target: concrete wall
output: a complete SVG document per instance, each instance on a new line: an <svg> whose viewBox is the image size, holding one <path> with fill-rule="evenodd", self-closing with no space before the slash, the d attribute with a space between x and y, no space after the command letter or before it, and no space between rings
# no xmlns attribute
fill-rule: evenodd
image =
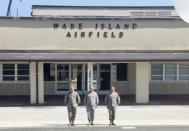
<svg viewBox="0 0 189 131"><path fill-rule="evenodd" d="M136 64L134 63L129 63L128 66L128 81L116 81L116 66L114 65L112 65L112 69L111 74L112 84L116 84L115 85L117 88L117 90L120 94L135 95L136 89ZM179 81L181 82L151 82L149 83L150 89L150 94L189 94L189 82L185 82ZM12 83L4 82L0 82L0 95L30 95L30 83L15 83L17 82ZM45 95L56 95L55 88L55 82L53 81L45 81L44 86L45 91Z"/></svg>
<svg viewBox="0 0 189 131"><path fill-rule="evenodd" d="M126 81L119 81L121 82L116 81L116 74L117 76L116 72L117 74L116 69L116 65L112 64L111 69L111 75L112 85L115 85L116 86L116 90L120 93L125 94L123 93L128 93L128 82Z"/></svg>
<svg viewBox="0 0 189 131"><path fill-rule="evenodd" d="M30 83L7 83L3 82L1 83L0 84L0 95L3 95L1 96L6 95L30 95ZM44 85L45 87L44 86L45 95L55 95L55 82L53 81L48 82L46 81Z"/></svg>
<svg viewBox="0 0 189 131"><path fill-rule="evenodd" d="M136 103L140 103L142 104L149 103L149 82L150 76L149 78L150 74L150 64L147 62L140 62L136 63Z"/></svg>
<svg viewBox="0 0 189 131"><path fill-rule="evenodd" d="M188 25L179 19L134 19L112 20L100 20L98 19L94 20L62 19L45 19L41 20L23 19L6 19L0 18L0 37L1 35L0 44L0 49L3 50L106 50L169 50L189 50L189 44L187 43L189 40L188 33L189 35L189 25ZM93 32L91 38L86 37L82 39L78 33L78 38L66 38L66 34L69 32L73 33L75 32L79 33L83 32L90 33L88 32ZM121 29L106 29L110 23L114 28L118 23L122 27L125 24L130 24L130 29L124 29L121 27ZM66 23L69 26L72 22L77 27L74 29L61 29L62 24ZM111 38L110 35L113 31L116 36L119 32L123 32L124 34L123 38ZM95 29L96 22L100 27L100 24L105 24L106 28L104 29ZM58 29L53 29L53 23L58 23L60 28ZM79 30L77 26L80 23L82 23L84 29ZM133 30L132 25L133 23L137 24L137 28ZM104 32L108 33L107 39L102 36ZM97 38L96 35L99 31L101 37Z"/></svg>
<svg viewBox="0 0 189 131"><path fill-rule="evenodd" d="M127 94L131 95L135 94L136 84L135 80L136 81L135 75L136 77L135 73L136 71L135 67L136 69L136 64L134 63L129 63L128 66L128 81L116 81L116 66L114 65L112 65L112 74L111 72L112 78L112 83L117 87L117 91L121 94Z"/></svg>
<svg viewBox="0 0 189 131"><path fill-rule="evenodd" d="M44 89L45 92L43 93L46 95L56 95L55 88L55 81L45 81L44 86L45 86Z"/></svg>
<svg viewBox="0 0 189 131"><path fill-rule="evenodd" d="M136 63L129 63L128 66L128 75L129 89L129 94L130 94L134 95L136 92Z"/></svg>
<svg viewBox="0 0 189 131"><path fill-rule="evenodd" d="M30 84L28 83L8 83L2 82L4 83L0 83L0 95L3 95L1 96L6 95L30 95Z"/></svg>
<svg viewBox="0 0 189 131"><path fill-rule="evenodd" d="M189 94L189 82L160 82L162 83L158 82L160 83L151 82L150 85L150 94Z"/></svg>
<svg viewBox="0 0 189 131"><path fill-rule="evenodd" d="M189 82L185 81L180 81L178 82L150 82L149 85L149 90L151 95L156 94L189 94ZM120 82L116 81L116 66L112 66L112 82L117 86L119 94L126 94L135 95L136 91L136 64L134 63L129 63L128 66L128 81L126 82Z"/></svg>

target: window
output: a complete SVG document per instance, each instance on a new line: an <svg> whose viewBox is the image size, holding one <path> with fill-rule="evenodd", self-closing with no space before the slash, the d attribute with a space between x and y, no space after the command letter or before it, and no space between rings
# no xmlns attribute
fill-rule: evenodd
<svg viewBox="0 0 189 131"><path fill-rule="evenodd" d="M165 80L172 81L178 80L177 79L177 64L165 64Z"/></svg>
<svg viewBox="0 0 189 131"><path fill-rule="evenodd" d="M60 81L69 81L69 64L58 64L57 67L57 80Z"/></svg>
<svg viewBox="0 0 189 131"><path fill-rule="evenodd" d="M15 81L15 64L3 64L3 81Z"/></svg>
<svg viewBox="0 0 189 131"><path fill-rule="evenodd" d="M185 80L189 80L189 64L151 64L151 80L154 81L172 81Z"/></svg>
<svg viewBox="0 0 189 131"><path fill-rule="evenodd" d="M179 80L189 80L189 65L185 64L180 64L179 67Z"/></svg>
<svg viewBox="0 0 189 131"><path fill-rule="evenodd" d="M163 64L152 64L151 67L151 80L163 80Z"/></svg>
<svg viewBox="0 0 189 131"><path fill-rule="evenodd" d="M125 63L119 63L119 65L118 63L116 67L118 68L116 68L117 72L117 81L127 81L127 66L129 66Z"/></svg>
<svg viewBox="0 0 189 131"><path fill-rule="evenodd" d="M97 64L93 64L93 80L96 81L97 81Z"/></svg>
<svg viewBox="0 0 189 131"><path fill-rule="evenodd" d="M29 64L3 64L3 81L29 81Z"/></svg>
<svg viewBox="0 0 189 131"><path fill-rule="evenodd" d="M20 81L29 81L29 64L17 64L17 80Z"/></svg>
<svg viewBox="0 0 189 131"><path fill-rule="evenodd" d="M55 64L44 64L44 80L47 81L55 81Z"/></svg>

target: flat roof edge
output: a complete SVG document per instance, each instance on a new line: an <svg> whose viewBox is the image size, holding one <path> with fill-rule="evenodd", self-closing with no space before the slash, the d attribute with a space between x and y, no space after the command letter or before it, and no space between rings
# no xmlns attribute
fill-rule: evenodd
<svg viewBox="0 0 189 131"><path fill-rule="evenodd" d="M76 6L68 5L61 5L63 6L59 5L32 5L32 9L37 8L70 8L74 9L72 8L79 9L89 9L87 8L94 9L175 9L174 6L82 6L74 5Z"/></svg>
<svg viewBox="0 0 189 131"><path fill-rule="evenodd" d="M103 19L107 20L105 19L110 20L183 20L179 17L122 17L124 16L117 17L119 16L112 17L114 16L110 17L102 16L103 17L93 16L88 16L90 17L86 16L54 16L56 17L50 16L39 16L23 17L15 17L0 16L0 20L3 19L8 19L23 20L58 20L73 19L90 19L88 20L92 19L92 20L96 19L98 20L102 19L105 20Z"/></svg>
<svg viewBox="0 0 189 131"><path fill-rule="evenodd" d="M0 50L0 53L176 53L174 54L179 53L189 53L189 50Z"/></svg>
<svg viewBox="0 0 189 131"><path fill-rule="evenodd" d="M109 61L115 62L128 61L188 61L189 59L189 53L112 53L111 55L108 53L0 53L0 61L49 61L70 61L74 62L83 61L83 62L96 61L96 62L100 61L104 62Z"/></svg>

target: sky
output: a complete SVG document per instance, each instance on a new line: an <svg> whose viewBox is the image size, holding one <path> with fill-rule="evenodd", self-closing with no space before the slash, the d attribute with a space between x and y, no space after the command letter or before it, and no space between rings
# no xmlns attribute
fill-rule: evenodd
<svg viewBox="0 0 189 131"><path fill-rule="evenodd" d="M81 6L172 6L172 0L13 0L13 2L11 10L11 16L30 16L31 12L31 9L32 5L62 5ZM10 0L0 0L0 16L5 16L6 14L7 9L9 1Z"/></svg>

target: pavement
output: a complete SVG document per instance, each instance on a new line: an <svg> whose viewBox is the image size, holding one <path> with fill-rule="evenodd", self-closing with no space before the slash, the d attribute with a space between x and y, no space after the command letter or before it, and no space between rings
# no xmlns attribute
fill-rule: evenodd
<svg viewBox="0 0 189 131"><path fill-rule="evenodd" d="M161 126L159 127L168 126L174 127L179 126L189 127L189 105L172 105L168 106L162 105L135 105L131 106L119 106L117 109L116 119L115 123L121 127L128 126L126 127L145 126ZM68 123L67 110L66 106L24 106L22 107L0 107L0 128L15 127L62 127L66 128ZM99 106L96 110L96 115L94 123L95 123L95 127L107 127L109 123L108 116L108 112L106 106ZM87 127L87 119L86 108L83 106L79 106L78 109L77 115L75 123L77 127Z"/></svg>
<svg viewBox="0 0 189 131"><path fill-rule="evenodd" d="M0 131L2 130L5 131L63 131L61 130L68 131L85 131L83 130L92 131L127 131L131 130L138 131L188 131L189 129L188 127L68 127L64 128L8 128L0 129Z"/></svg>

